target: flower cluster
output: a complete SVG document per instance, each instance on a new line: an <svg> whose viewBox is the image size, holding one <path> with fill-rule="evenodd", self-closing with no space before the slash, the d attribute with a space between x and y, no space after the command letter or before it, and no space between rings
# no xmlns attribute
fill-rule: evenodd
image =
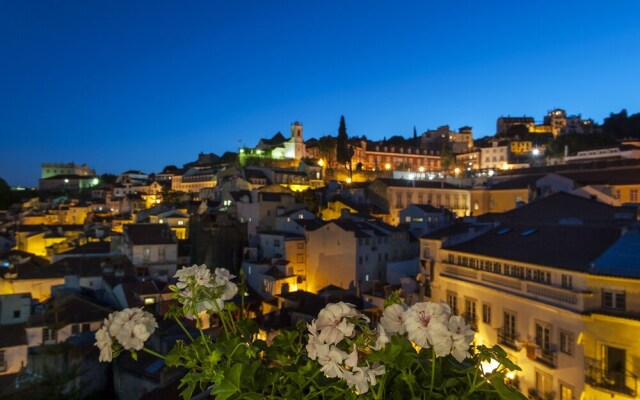
<svg viewBox="0 0 640 400"><path fill-rule="evenodd" d="M447 304L443 303L424 302L416 304L409 308L403 304L394 304L385 308L381 322L386 333L403 335L406 333L409 339L418 346L424 348L432 348L438 357L444 357L450 354L459 362L470 356L469 349L474 337L474 331L465 323L464 318L457 316L451 316L451 309Z"/></svg>
<svg viewBox="0 0 640 400"><path fill-rule="evenodd" d="M202 312L208 312L219 313L224 307L224 302L234 297L238 290L237 285L231 281L235 276L231 274L227 269L221 268L216 268L213 275L205 264L189 267L185 267L176 272L175 276L179 281L169 288L174 292L174 297L182 304L185 317L189 319L195 319L198 314Z"/></svg>
<svg viewBox="0 0 640 400"><path fill-rule="evenodd" d="M141 350L145 342L151 335L158 326L156 320L150 313L146 312L139 308L128 308L121 311L110 314L105 320L102 328L96 332L96 341L95 345L100 349L100 361L105 362L111 361L115 352L116 357L122 349L127 350Z"/></svg>
<svg viewBox="0 0 640 400"><path fill-rule="evenodd" d="M306 348L309 358L316 360L322 366L321 370L327 377L344 379L350 387L355 388L361 395L369 390L369 386L375 386L377 382L376 377L385 374L385 367L377 363L371 365L367 362L359 363L359 350L357 344L352 339L355 335L357 326L368 323L368 318L356 310L353 305L342 302L330 304L320 311L318 318L308 325L309 337ZM382 329L376 341L376 346L383 346L388 340Z"/></svg>

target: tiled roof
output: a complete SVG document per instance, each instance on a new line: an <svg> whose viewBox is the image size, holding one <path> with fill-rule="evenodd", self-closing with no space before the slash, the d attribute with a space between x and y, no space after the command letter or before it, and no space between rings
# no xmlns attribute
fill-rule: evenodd
<svg viewBox="0 0 640 400"><path fill-rule="evenodd" d="M594 200L564 192L560 192L550 196L538 199L520 207L498 214L492 214L486 217L480 216L479 220L501 221L509 224L548 223L555 224L571 220L579 221L584 224L592 224L617 225L621 216L629 217L626 222L635 220L636 210L632 207L616 207Z"/></svg>
<svg viewBox="0 0 640 400"><path fill-rule="evenodd" d="M0 325L0 349L24 345L28 345L25 328L24 322L19 324L5 325Z"/></svg>
<svg viewBox="0 0 640 400"><path fill-rule="evenodd" d="M533 225L527 226L502 225L467 242L449 247L448 249L465 253L481 255L503 259L584 272L588 272L591 263L604 253L607 249L617 241L620 236L620 229L611 227L574 225Z"/></svg>
<svg viewBox="0 0 640 400"><path fill-rule="evenodd" d="M379 181L390 187L412 187L423 188L446 189L461 189L460 187L444 182L429 181L417 180L399 179L385 178L377 178L373 183Z"/></svg>
<svg viewBox="0 0 640 400"><path fill-rule="evenodd" d="M40 326L61 323L67 324L72 323L81 323L101 321L108 316L112 310L104 306L98 304L84 297L73 294L60 299L54 298L49 299L45 304L45 311L41 314L33 316L29 319L27 326Z"/></svg>
<svg viewBox="0 0 640 400"><path fill-rule="evenodd" d="M174 234L166 224L128 224L123 227L125 235L127 236L133 245L173 244L178 243Z"/></svg>

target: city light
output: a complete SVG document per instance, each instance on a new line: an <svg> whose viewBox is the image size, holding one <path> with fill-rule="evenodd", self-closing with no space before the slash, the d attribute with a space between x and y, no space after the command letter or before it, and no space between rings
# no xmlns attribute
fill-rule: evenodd
<svg viewBox="0 0 640 400"><path fill-rule="evenodd" d="M540 153L539 149L535 148L532 151L532 155L534 156L538 156Z"/></svg>
<svg viewBox="0 0 640 400"><path fill-rule="evenodd" d="M455 175L459 175L460 173L460 168L456 167L454 170Z"/></svg>
<svg viewBox="0 0 640 400"><path fill-rule="evenodd" d="M351 178L347 178L346 180L347 184L349 184L353 181L352 180Z"/></svg>
<svg viewBox="0 0 640 400"><path fill-rule="evenodd" d="M493 176L494 175L494 171L492 169L487 172L487 173L489 177Z"/></svg>
<svg viewBox="0 0 640 400"><path fill-rule="evenodd" d="M318 166L323 167L324 165L324 160L322 159L321 158L318 162Z"/></svg>
<svg viewBox="0 0 640 400"><path fill-rule="evenodd" d="M391 168L391 164L390 163L386 163L385 165L385 169L388 170L392 169Z"/></svg>
<svg viewBox="0 0 640 400"><path fill-rule="evenodd" d="M426 169L422 166L419 167L419 172L424 172L425 170Z"/></svg>

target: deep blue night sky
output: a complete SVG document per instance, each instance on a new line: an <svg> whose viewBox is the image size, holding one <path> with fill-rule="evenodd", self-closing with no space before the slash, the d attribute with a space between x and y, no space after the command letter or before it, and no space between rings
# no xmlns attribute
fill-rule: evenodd
<svg viewBox="0 0 640 400"><path fill-rule="evenodd" d="M181 165L196 158L199 152L235 151L239 144L254 146L259 138L286 131L293 120L304 122L306 138L336 133L340 115L345 114L349 134L379 139L397 134L411 136L414 124L419 132L448 123L454 128L471 124L477 137L493 134L498 115L532 115L538 120L554 106L598 120L625 107L631 113L640 112L640 1L570 1L436 2L317 1L129 1L0 1L0 175L13 185L36 185L41 162L85 162L101 173L119 173L132 168L155 173L168 164Z"/></svg>

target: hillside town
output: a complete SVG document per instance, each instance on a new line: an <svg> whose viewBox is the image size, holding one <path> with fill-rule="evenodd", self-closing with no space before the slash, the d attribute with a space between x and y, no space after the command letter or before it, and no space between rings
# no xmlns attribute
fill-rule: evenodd
<svg viewBox="0 0 640 400"><path fill-rule="evenodd" d="M176 303L169 288L179 267L195 265L227 268L247 284L233 301L245 304L267 342L299 321L310 322L327 303L342 301L359 306L375 325L381 317L386 296L397 290L408 305L427 300L446 303L474 328L477 344L499 344L522 370L509 376L509 383L532 399L624 399L637 397L640 368L640 340L634 331L640 327L640 132L615 131L614 115L602 124L555 108L543 116L498 116L495 133L481 138L469 125L456 129L447 126L376 140L348 134L343 116L336 134L306 138L303 123L295 121L284 131L233 152L196 154L191 162L154 171L97 171L88 163L42 161L38 189L12 190L12 201L0 213L0 399L25 399L55 391L73 398L144 400L178 398L182 371L142 353L136 362L125 353L112 364L100 363L94 335L110 312L138 306L155 315L160 325L148 344L162 355L187 334L169 319L162 319ZM204 321L205 332L215 338L221 328L215 314ZM194 321L185 321L186 328L197 334Z"/></svg>

